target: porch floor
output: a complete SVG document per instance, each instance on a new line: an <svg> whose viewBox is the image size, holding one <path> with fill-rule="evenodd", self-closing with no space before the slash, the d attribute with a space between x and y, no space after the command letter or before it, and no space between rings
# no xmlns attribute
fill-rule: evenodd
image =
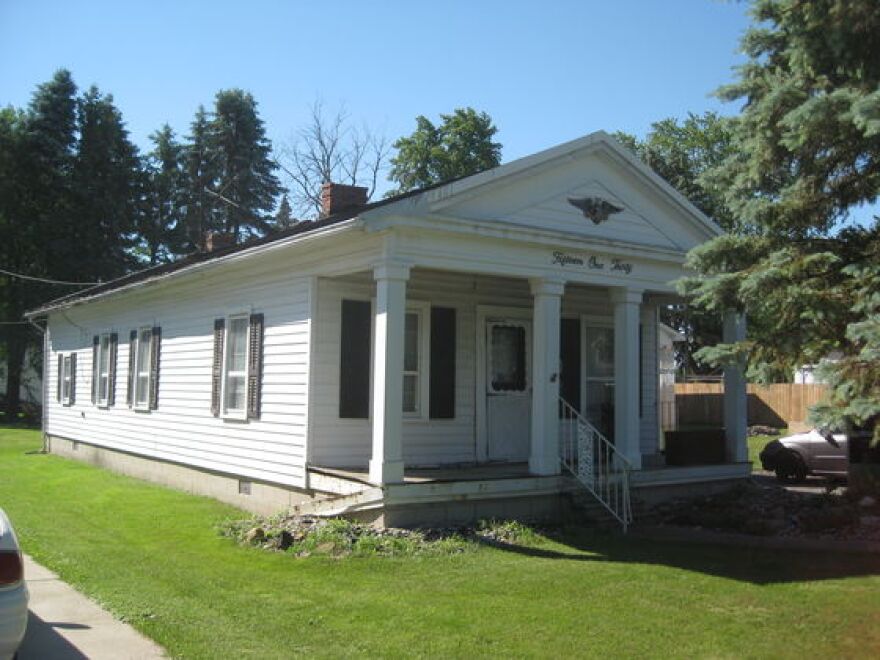
<svg viewBox="0 0 880 660"><path fill-rule="evenodd" d="M404 483L410 484L425 483L436 483L470 481L487 481L492 480L530 477L528 463L522 462L456 466L446 466L438 468L406 468L404 472ZM316 466L310 466L310 472L332 477L369 484L369 475L367 469L357 469L353 468L345 469Z"/></svg>

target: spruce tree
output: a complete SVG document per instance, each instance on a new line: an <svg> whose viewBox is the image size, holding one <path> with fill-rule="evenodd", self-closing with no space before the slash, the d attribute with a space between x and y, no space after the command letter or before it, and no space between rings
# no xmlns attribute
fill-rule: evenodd
<svg viewBox="0 0 880 660"><path fill-rule="evenodd" d="M220 230L216 198L209 193L215 189L219 173L219 157L212 149L210 133L211 128L208 115L203 106L199 106L191 125L187 143L184 148L183 157L184 174L183 193L185 236L185 251L192 252L203 247L206 232Z"/></svg>
<svg viewBox="0 0 880 660"><path fill-rule="evenodd" d="M753 236L724 236L694 250L688 262L701 276L684 280L681 288L706 310L743 309L764 328L759 342L755 336L740 344L706 349L702 356L716 364L748 356L753 376L767 378L820 360L833 350L842 353L844 359L826 364L825 371L833 386L830 398L814 412L816 421L829 426L867 423L880 417L880 298L877 258L880 253L880 223L841 230L840 225L858 205L874 203L880 194L880 39L880 6L873 0L754 0L751 11L754 22L741 41L748 60L739 70L738 80L720 91L722 98L744 102L742 114L734 122L734 152L710 175L736 218L755 229Z"/></svg>
<svg viewBox="0 0 880 660"><path fill-rule="evenodd" d="M284 194L281 201L277 212L275 216L275 230L283 230L292 226L296 221L292 216L292 209L287 194Z"/></svg>
<svg viewBox="0 0 880 660"><path fill-rule="evenodd" d="M183 147L176 141L171 127L166 124L149 137L155 147L147 156L144 175L145 183L144 208L140 217L139 234L142 249L151 264L169 260L185 251L186 229L184 222L184 198Z"/></svg>
<svg viewBox="0 0 880 660"><path fill-rule="evenodd" d="M217 209L224 231L233 234L237 241L266 234L273 227L273 217L267 214L275 208L275 201L282 188L274 173L276 166L271 157L271 144L265 134L264 124L258 115L256 102L250 94L238 89L219 91L216 96L214 113L210 123L210 152L217 162L218 174L214 195L218 203Z"/></svg>
<svg viewBox="0 0 880 660"><path fill-rule="evenodd" d="M79 140L72 175L77 243L80 254L80 277L93 280L117 277L128 271L137 262L131 250L136 246L137 213L142 193L141 163L136 147L130 142L120 111L114 106L112 95L104 95L93 85L79 100L78 109Z"/></svg>

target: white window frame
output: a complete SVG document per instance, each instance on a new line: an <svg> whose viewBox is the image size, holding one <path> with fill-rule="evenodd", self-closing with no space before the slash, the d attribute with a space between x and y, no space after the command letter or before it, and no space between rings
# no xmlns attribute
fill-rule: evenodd
<svg viewBox="0 0 880 660"><path fill-rule="evenodd" d="M66 354L62 354L62 367L61 390L61 401L62 405L67 406L71 405L70 395L73 387L73 379L76 377L71 373L72 353L68 353Z"/></svg>
<svg viewBox="0 0 880 660"><path fill-rule="evenodd" d="M426 396L429 390L430 384L429 370L430 366L430 335L428 326L430 319L430 303L413 301L407 304L405 314L415 314L418 319L418 352L417 371L403 371L402 379L409 375L417 375L417 393L414 411L402 411L404 419L427 419L429 413Z"/></svg>
<svg viewBox="0 0 880 660"><path fill-rule="evenodd" d="M248 365L250 364L250 334L251 330L250 317L250 312L242 312L227 315L224 326L224 339L222 365L221 392L221 417L226 420L237 421L246 421L249 393ZM245 366L243 374L244 382L244 406L240 409L228 409L227 404L227 383L230 373L228 368L229 364L230 346L229 338L232 325L232 321L238 319L245 319Z"/></svg>
<svg viewBox="0 0 880 660"><path fill-rule="evenodd" d="M98 350L96 354L97 364L93 371L97 380L95 394L96 392L96 406L103 408L107 408L109 404L110 380L109 378L111 354L110 356L110 333L104 333L99 335ZM101 373L101 368L103 357L106 351L107 356L107 368L106 372ZM101 381L106 377L106 386L103 398L101 396ZM105 339L107 344L105 351L104 346Z"/></svg>
<svg viewBox="0 0 880 660"><path fill-rule="evenodd" d="M152 326L142 326L138 328L137 339L135 347L135 358L132 390L133 404L133 409L141 411L148 411L150 408L150 391L152 384L152 378L151 367L153 346L152 335ZM148 350L146 356L146 386L145 384L146 395L143 402L139 402L139 394L141 393L139 376L144 373L143 369L144 365L141 362L141 344L145 332L148 338Z"/></svg>

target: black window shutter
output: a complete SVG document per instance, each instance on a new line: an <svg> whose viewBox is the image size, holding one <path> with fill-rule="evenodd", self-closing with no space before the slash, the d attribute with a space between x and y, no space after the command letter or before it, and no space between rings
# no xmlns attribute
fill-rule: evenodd
<svg viewBox="0 0 880 660"><path fill-rule="evenodd" d="M340 373L340 391L339 414L340 418L360 418L364 419L369 418L371 358L371 306L369 302L362 301L342 300L342 307Z"/></svg>
<svg viewBox="0 0 880 660"><path fill-rule="evenodd" d="M58 354L57 359L57 383L56 400L61 403L62 400L63 374L63 356L60 354Z"/></svg>
<svg viewBox="0 0 880 660"><path fill-rule="evenodd" d="M153 326L151 336L151 349L150 380L149 403L149 409L154 410L158 408L159 379L159 367L161 339L161 328L157 326Z"/></svg>
<svg viewBox="0 0 880 660"><path fill-rule="evenodd" d="M133 401L135 376L134 372L135 368L137 347L138 331L133 329L130 333L129 348L128 372L126 398L126 402L129 407L133 406Z"/></svg>
<svg viewBox="0 0 880 660"><path fill-rule="evenodd" d="M216 417L220 415L223 355L224 343L225 319L219 318L214 320L214 337L212 371L211 409L212 415Z"/></svg>
<svg viewBox="0 0 880 660"><path fill-rule="evenodd" d="M109 355L108 378L108 406L113 406L115 402L116 376L117 368L118 346L118 333L112 333L109 338Z"/></svg>
<svg viewBox="0 0 880 660"><path fill-rule="evenodd" d="M69 404L74 405L76 396L75 392L76 380L76 364L77 354L73 352L70 357L70 389Z"/></svg>
<svg viewBox="0 0 880 660"><path fill-rule="evenodd" d="M99 374L98 356L99 350L100 337L96 335L93 338L92 365L91 399L92 404L97 403L97 385Z"/></svg>
<svg viewBox="0 0 880 660"><path fill-rule="evenodd" d="M581 385L581 348L580 325L579 319L563 318L560 327L560 360L561 364L560 383L560 396L576 410L580 413Z"/></svg>
<svg viewBox="0 0 880 660"><path fill-rule="evenodd" d="M249 323L249 353L247 383L247 419L258 419L260 415L263 354L264 317L262 313L250 314Z"/></svg>
<svg viewBox="0 0 880 660"><path fill-rule="evenodd" d="M430 346L430 358L429 417L433 419L451 419L455 417L456 355L456 312L455 308L431 307Z"/></svg>

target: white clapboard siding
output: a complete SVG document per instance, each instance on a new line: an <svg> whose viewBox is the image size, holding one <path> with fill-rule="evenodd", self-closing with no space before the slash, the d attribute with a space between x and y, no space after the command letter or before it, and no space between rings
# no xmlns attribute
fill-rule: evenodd
<svg viewBox="0 0 880 660"><path fill-rule="evenodd" d="M455 420L439 420L403 418L403 457L408 466L428 466L476 461L476 312L478 304L532 309L532 298L527 280L478 276L414 269L407 287L407 300L456 309L457 333ZM367 276L360 279L318 279L314 380L312 390L312 438L310 442L310 461L317 465L337 467L365 467L371 454L371 421L339 418L341 304L343 299L372 300L375 290ZM567 287L563 300L562 311L564 315L579 316L584 314L611 319L611 305L607 289ZM651 376L646 372L643 381L646 410L654 389L655 370ZM657 418L646 415L642 420L643 434L653 433L656 452L656 431L650 431ZM643 360L645 367L655 359L652 355L653 341L647 340Z"/></svg>
<svg viewBox="0 0 880 660"><path fill-rule="evenodd" d="M254 479L295 486L304 486L307 436L310 320L310 279L291 274L290 268L270 258L260 265L250 264L246 273L239 267L218 268L208 277L185 276L171 286L133 291L117 298L90 303L50 315L50 380L47 431L51 434L119 450ZM211 416L211 385L214 319L238 312L263 312L265 323L261 416L259 420L233 421ZM132 410L126 403L130 330L138 327L159 325L162 331L158 409L146 412ZM119 333L115 405L107 410L91 404L92 358L92 336L106 332ZM64 406L55 400L56 354L77 351L76 400L73 406Z"/></svg>

